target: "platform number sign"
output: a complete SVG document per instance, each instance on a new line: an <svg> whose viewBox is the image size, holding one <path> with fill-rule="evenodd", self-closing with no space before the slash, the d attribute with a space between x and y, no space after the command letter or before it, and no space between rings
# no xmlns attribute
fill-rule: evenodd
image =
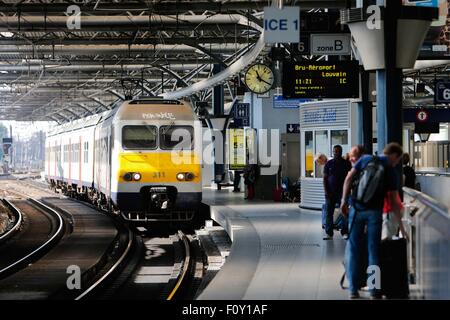
<svg viewBox="0 0 450 320"><path fill-rule="evenodd" d="M264 39L265 43L299 43L300 23L300 7L296 6L288 6L281 9L276 7L264 7Z"/></svg>
<svg viewBox="0 0 450 320"><path fill-rule="evenodd" d="M428 121L429 117L429 115L428 111L424 110L421 110L417 112L416 117L417 121L420 122L424 122Z"/></svg>
<svg viewBox="0 0 450 320"><path fill-rule="evenodd" d="M436 81L435 84L435 103L450 103L450 81Z"/></svg>

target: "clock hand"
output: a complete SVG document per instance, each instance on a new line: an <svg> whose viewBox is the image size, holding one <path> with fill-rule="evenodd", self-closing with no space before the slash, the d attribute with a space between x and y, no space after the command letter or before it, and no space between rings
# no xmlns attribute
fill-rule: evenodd
<svg viewBox="0 0 450 320"><path fill-rule="evenodd" d="M259 80L266 83L267 84L272 85L272 84L268 82L261 78L259 78Z"/></svg>

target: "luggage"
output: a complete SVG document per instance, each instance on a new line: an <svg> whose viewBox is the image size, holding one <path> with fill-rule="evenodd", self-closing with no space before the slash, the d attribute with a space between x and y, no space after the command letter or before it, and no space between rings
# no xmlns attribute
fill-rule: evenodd
<svg viewBox="0 0 450 320"><path fill-rule="evenodd" d="M353 201L355 201L366 206L371 205L378 202L384 198L386 183L386 169L384 163L377 157L375 155L359 173L355 177L352 183L352 188L351 192Z"/></svg>
<svg viewBox="0 0 450 320"><path fill-rule="evenodd" d="M333 216L333 220L334 226L332 227L336 230L341 230L344 226L345 220L341 213L340 209L338 205L336 205ZM323 203L322 208L322 229L325 229L327 210L327 205Z"/></svg>
<svg viewBox="0 0 450 320"><path fill-rule="evenodd" d="M406 239L402 238L397 240L385 240L381 242L380 258L381 280L381 293L389 299L407 299L409 296L408 270L407 265L407 243Z"/></svg>
<svg viewBox="0 0 450 320"><path fill-rule="evenodd" d="M275 189L274 187L273 194L273 200L276 202L281 202L282 200L283 193L283 189L280 187L276 187Z"/></svg>

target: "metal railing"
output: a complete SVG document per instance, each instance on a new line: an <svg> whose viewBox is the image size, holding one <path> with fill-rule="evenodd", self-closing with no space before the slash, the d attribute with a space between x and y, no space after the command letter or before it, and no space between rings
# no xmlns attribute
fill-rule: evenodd
<svg viewBox="0 0 450 320"><path fill-rule="evenodd" d="M410 254L410 271L413 273L419 294L419 298L428 299L450 299L450 212L448 208L426 194L404 187L405 205L409 210L408 211L412 220L411 237L411 247L413 251Z"/></svg>
<svg viewBox="0 0 450 320"><path fill-rule="evenodd" d="M416 173L417 175L421 175L442 176L450 176L450 171L449 171L446 169L442 169L438 170L417 170Z"/></svg>

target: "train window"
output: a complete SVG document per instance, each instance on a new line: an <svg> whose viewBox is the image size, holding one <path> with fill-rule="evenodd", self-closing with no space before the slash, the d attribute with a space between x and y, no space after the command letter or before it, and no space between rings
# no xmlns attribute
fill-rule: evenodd
<svg viewBox="0 0 450 320"><path fill-rule="evenodd" d="M84 163L88 163L88 156L89 144L88 142L84 142Z"/></svg>
<svg viewBox="0 0 450 320"><path fill-rule="evenodd" d="M194 134L194 130L192 126L160 126L160 148L167 150L189 150L193 149Z"/></svg>
<svg viewBox="0 0 450 320"><path fill-rule="evenodd" d="M137 125L131 125L122 127L122 144L124 149L156 149L157 145L157 129L155 126Z"/></svg>

